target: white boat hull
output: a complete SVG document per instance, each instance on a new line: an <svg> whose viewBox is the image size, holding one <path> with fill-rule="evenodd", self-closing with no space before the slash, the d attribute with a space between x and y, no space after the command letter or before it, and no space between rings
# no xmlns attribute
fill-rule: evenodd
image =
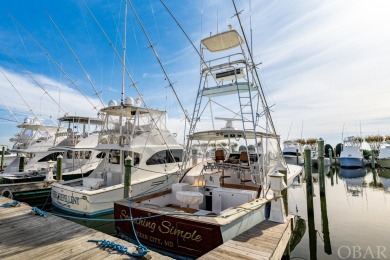
<svg viewBox="0 0 390 260"><path fill-rule="evenodd" d="M52 188L51 197L53 206L62 211L75 215L79 215L91 217L111 213L113 212L114 202L124 198L124 184L120 184L93 190L89 190L85 187L76 187L53 184ZM145 181L132 184L131 189L131 197L141 195L147 192L155 192L160 189L165 190L170 188L172 184L177 182L177 178L173 176L167 177L163 176Z"/></svg>

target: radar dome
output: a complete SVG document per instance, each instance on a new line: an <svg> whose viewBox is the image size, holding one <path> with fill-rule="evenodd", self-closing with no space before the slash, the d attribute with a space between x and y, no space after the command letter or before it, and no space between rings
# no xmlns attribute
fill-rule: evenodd
<svg viewBox="0 0 390 260"><path fill-rule="evenodd" d="M126 97L124 101L124 104L127 105L132 105L130 106L134 105L134 101L132 97Z"/></svg>
<svg viewBox="0 0 390 260"><path fill-rule="evenodd" d="M117 102L114 100L110 100L108 104L109 107L116 106L117 106Z"/></svg>
<svg viewBox="0 0 390 260"><path fill-rule="evenodd" d="M25 118L24 121L25 124L30 124L30 122L31 122L29 118Z"/></svg>
<svg viewBox="0 0 390 260"><path fill-rule="evenodd" d="M38 118L34 118L32 123L35 125L40 125L41 124L41 120Z"/></svg>

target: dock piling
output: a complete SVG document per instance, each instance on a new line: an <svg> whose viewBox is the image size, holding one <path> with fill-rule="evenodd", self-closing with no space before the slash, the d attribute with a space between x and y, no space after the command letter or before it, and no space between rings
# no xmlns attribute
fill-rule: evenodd
<svg viewBox="0 0 390 260"><path fill-rule="evenodd" d="M309 233L310 260L311 259L317 259L316 244L316 234L314 217L313 196L313 185L311 167L311 150L310 148L306 147L304 151L305 165L304 163L305 168L306 182L306 189L307 209Z"/></svg>
<svg viewBox="0 0 390 260"><path fill-rule="evenodd" d="M127 156L125 159L125 170L124 187L124 197L125 199L129 198L129 191L131 183L131 166L132 160L130 156Z"/></svg>
<svg viewBox="0 0 390 260"><path fill-rule="evenodd" d="M325 176L324 169L324 140L321 138L319 138L318 141L318 164L319 180L320 192L320 196L325 196Z"/></svg>
<svg viewBox="0 0 390 260"><path fill-rule="evenodd" d="M328 151L330 163L330 166L334 165L333 164L333 151L330 147L328 150Z"/></svg>
<svg viewBox="0 0 390 260"><path fill-rule="evenodd" d="M63 157L61 154L57 156L57 163L56 178L57 181L62 181L62 165Z"/></svg>
<svg viewBox="0 0 390 260"><path fill-rule="evenodd" d="M375 157L374 150L371 150L371 168L374 169L375 169Z"/></svg>

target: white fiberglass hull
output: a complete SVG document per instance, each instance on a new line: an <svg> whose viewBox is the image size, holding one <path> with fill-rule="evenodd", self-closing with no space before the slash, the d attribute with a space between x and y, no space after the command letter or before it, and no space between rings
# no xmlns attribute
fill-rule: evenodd
<svg viewBox="0 0 390 260"><path fill-rule="evenodd" d="M111 213L113 212L114 202L124 198L124 183L107 187L103 187L95 190L89 190L85 187L79 186L72 187L72 186L58 184L54 183L52 187L51 197L53 206L60 210L71 214L91 217ZM131 196L146 195L150 192L155 192L161 190L166 190L170 188L172 184L177 182L176 175L171 174L171 176L164 176L142 182L135 183L131 185Z"/></svg>

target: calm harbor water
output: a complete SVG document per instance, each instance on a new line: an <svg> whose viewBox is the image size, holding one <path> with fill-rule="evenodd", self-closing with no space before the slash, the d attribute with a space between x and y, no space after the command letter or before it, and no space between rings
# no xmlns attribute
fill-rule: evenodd
<svg viewBox="0 0 390 260"><path fill-rule="evenodd" d="M351 170L337 167L327 168L325 172L326 196L320 196L317 170L313 168L313 175L314 196L313 200L314 208L314 218L308 219L306 201L306 183L290 186L288 193L288 205L289 211L300 216L305 222L302 226L301 231L305 231L299 242L291 252L291 259L390 259L390 238L389 234L390 228L390 170L384 170L378 169L374 171L368 168ZM78 223L98 230L111 235L115 233L113 222L71 219ZM113 214L98 218L113 219ZM46 210L56 213L54 209L50 208ZM300 180L305 180L304 173ZM51 206L49 202L46 206Z"/></svg>
<svg viewBox="0 0 390 260"><path fill-rule="evenodd" d="M315 196L313 200L314 208L313 227L311 231L307 215L306 198L306 183L289 189L289 210L296 213L306 220L306 231L302 239L292 252L291 257L295 259L381 259L390 258L390 237L388 233L390 229L390 170L377 169L374 171L368 168L362 169L344 169L337 167L328 169L325 180L326 195L321 198L319 189L318 174L313 168L313 183ZM310 230L313 235L309 238Z"/></svg>

